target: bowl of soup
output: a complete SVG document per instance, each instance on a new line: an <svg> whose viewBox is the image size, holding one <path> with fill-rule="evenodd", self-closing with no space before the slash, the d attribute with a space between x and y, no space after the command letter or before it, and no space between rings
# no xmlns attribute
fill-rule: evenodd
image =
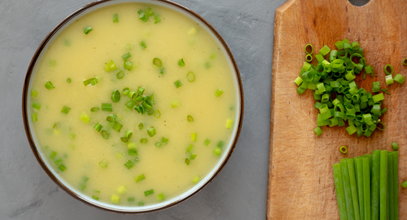
<svg viewBox="0 0 407 220"><path fill-rule="evenodd" d="M204 187L220 170L229 158L236 143L242 122L243 106L243 95L238 69L230 50L219 34L202 18L188 9L173 2L152 0L111 0L92 3L77 11L60 23L44 40L34 55L27 72L23 93L23 119L28 139L34 154L44 169L54 181L75 198L97 207L118 212L146 212L168 207L186 199Z"/></svg>

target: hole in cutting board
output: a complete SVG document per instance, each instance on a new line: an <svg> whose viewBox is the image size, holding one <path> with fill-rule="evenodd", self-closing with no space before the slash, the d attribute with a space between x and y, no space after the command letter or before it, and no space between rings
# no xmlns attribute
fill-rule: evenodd
<svg viewBox="0 0 407 220"><path fill-rule="evenodd" d="M350 3L355 6L362 6L368 3L370 0L349 0Z"/></svg>

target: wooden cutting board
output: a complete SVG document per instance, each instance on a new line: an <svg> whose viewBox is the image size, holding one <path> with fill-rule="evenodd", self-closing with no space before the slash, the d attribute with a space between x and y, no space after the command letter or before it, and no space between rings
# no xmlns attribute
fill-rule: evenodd
<svg viewBox="0 0 407 220"><path fill-rule="evenodd" d="M287 219L302 220L339 219L338 215L331 166L343 157L337 150L338 146L345 144L350 147L349 157L370 153L373 149L390 149L390 142L397 141L400 145L400 165L399 169L400 181L407 180L407 83L401 86L393 84L390 88L391 95L386 95L384 105L390 109L383 118L386 127L384 132L376 132L369 138L349 136L343 128L325 128L322 137L316 137L312 130L316 125L316 111L313 107L313 98L309 90L301 96L296 94L296 87L293 82L298 74L304 60L304 45L311 42L317 49L326 44L332 48L335 41L347 38L353 41L358 41L365 50L367 62L375 67L376 77L369 78L358 85L370 90L372 80L380 80L384 84L383 66L388 63L394 66L396 72L407 76L407 68L401 65L402 58L407 57L407 0L373 0L361 7L354 6L346 0L290 0L276 10L274 33L274 47L272 75L271 125L268 206L267 219ZM407 219L407 189L400 190L400 219Z"/></svg>

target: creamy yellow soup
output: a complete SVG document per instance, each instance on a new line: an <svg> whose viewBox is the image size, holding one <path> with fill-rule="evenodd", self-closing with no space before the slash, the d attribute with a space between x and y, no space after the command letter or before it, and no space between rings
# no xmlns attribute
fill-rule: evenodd
<svg viewBox="0 0 407 220"><path fill-rule="evenodd" d="M140 206L163 202L181 194L198 183L212 170L229 146L238 120L239 102L237 83L234 71L222 47L208 31L190 18L171 9L160 6L135 3L123 3L97 9L81 17L60 32L43 52L35 67L30 87L30 108L31 126L42 154L57 174L72 187L95 200L122 206Z"/></svg>

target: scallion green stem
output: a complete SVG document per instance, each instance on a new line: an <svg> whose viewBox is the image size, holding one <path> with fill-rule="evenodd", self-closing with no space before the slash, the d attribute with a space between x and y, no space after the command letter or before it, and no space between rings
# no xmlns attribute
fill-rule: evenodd
<svg viewBox="0 0 407 220"><path fill-rule="evenodd" d="M391 153L392 152L388 152L388 166L387 173L388 177L387 179L388 185L387 194L388 192L387 199L387 200L388 220L394 220L395 218L394 214L395 214L393 210L394 210L394 187L393 189L394 183L393 185L394 177L394 170L393 165L394 167L393 157Z"/></svg>
<svg viewBox="0 0 407 220"><path fill-rule="evenodd" d="M343 180L340 164L341 163L337 163L333 165L334 181L335 185L336 195L338 207L340 218L342 220L347 220L348 218L347 216L346 203L344 191Z"/></svg>
<svg viewBox="0 0 407 220"><path fill-rule="evenodd" d="M375 150L377 151L373 151L372 160L372 183L371 206L372 216L371 214L372 219L379 219L379 214L380 206L379 208L380 194L380 150Z"/></svg>
<svg viewBox="0 0 407 220"><path fill-rule="evenodd" d="M348 171L349 174L350 186L353 207L355 219L356 220L360 219L360 212L358 198L357 185L356 181L355 168L354 159L346 159Z"/></svg>
<svg viewBox="0 0 407 220"><path fill-rule="evenodd" d="M388 171L388 152L386 151L380 151L380 210L379 212L380 216L380 220L387 220L389 215L388 210Z"/></svg>
<svg viewBox="0 0 407 220"><path fill-rule="evenodd" d="M364 211L364 219L369 220L371 219L371 199L370 192L371 194L370 188L371 190L370 183L371 185L370 176L370 164L369 157L364 157L362 158L363 174L363 191Z"/></svg>
<svg viewBox="0 0 407 220"><path fill-rule="evenodd" d="M357 190L358 196L359 209L360 217L361 219L365 219L364 214L364 194L363 190L364 184L363 163L363 161L362 157L357 157L353 160L355 161L356 175Z"/></svg>
<svg viewBox="0 0 407 220"><path fill-rule="evenodd" d="M399 163L398 158L399 160L399 154L396 150L395 152L391 152L391 154L393 161L393 182L392 188L394 189L393 194L394 203L393 204L394 219L398 220L399 218L399 174L398 176Z"/></svg>
<svg viewBox="0 0 407 220"><path fill-rule="evenodd" d="M355 215L353 205L352 195L350 187L350 178L348 169L347 162L348 159L344 159L340 161L341 170L342 174L342 179L344 190L346 204L347 216L349 220L353 220L355 219Z"/></svg>

